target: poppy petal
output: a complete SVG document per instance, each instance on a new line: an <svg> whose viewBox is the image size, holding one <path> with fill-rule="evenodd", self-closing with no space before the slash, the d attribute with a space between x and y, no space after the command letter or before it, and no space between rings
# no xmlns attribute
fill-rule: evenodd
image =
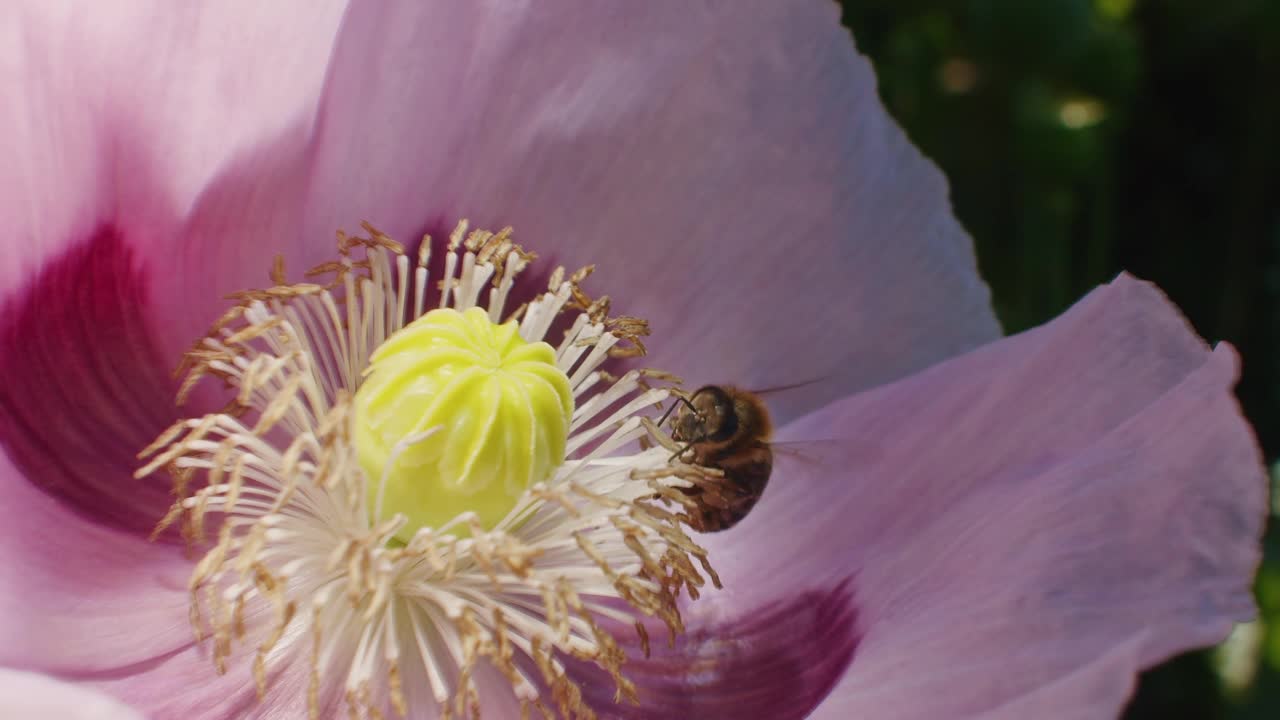
<svg viewBox="0 0 1280 720"><path fill-rule="evenodd" d="M1013 703L1091 701L1051 691L1053 687L1104 687L1089 667L1100 658L1130 674L1183 650L1216 642L1254 611L1249 589L1260 555L1259 539L1266 506L1266 479L1255 440L1232 394L1239 362L1228 345L1211 352L1155 287L1123 275L1047 325L947 362L906 380L837 402L781 430L780 440L844 438L827 443L845 462L840 466L778 457L770 487L754 513L731 531L704 538L740 613L816 584L853 579L861 637L857 655L829 701L833 715L903 718L976 717ZM1124 697L1106 686L1112 713Z"/></svg>
<svg viewBox="0 0 1280 720"><path fill-rule="evenodd" d="M999 336L986 287L977 275L970 239L950 213L945 178L911 145L880 104L870 64L856 52L832 1L657 4L638 14L606 2L559 3L555 6L371 2L351 9L337 48L323 106L307 235L323 235L366 218L400 239L447 231L463 216L484 227L515 226L516 237L552 264L597 265L587 291L612 295L617 311L650 319L655 333L647 364L677 373L693 383L730 381L754 388L816 380L782 399L774 412L785 419L832 397L890 380Z"/></svg>
<svg viewBox="0 0 1280 720"><path fill-rule="evenodd" d="M142 715L105 696L75 685L60 682L51 678L31 673L0 669L0 715L15 720L42 718L57 718L61 720L142 720Z"/></svg>
<svg viewBox="0 0 1280 720"><path fill-rule="evenodd" d="M0 127L7 140L0 150L0 210L7 223L0 247L8 261L0 269L0 297L20 288L46 265L104 227L115 228L143 258L160 267L153 285L161 310L195 318L181 327L178 341L159 340L166 350L186 345L216 316L227 292L263 283L273 252L293 249L309 157L307 153L328 58L345 2L275 3L269 9L241 0L205 5L129 0L99 7L56 0L38 3L6 3L0 12L4 40L0 60L9 100ZM191 216L221 212L221 223L205 221L193 228ZM239 192L216 191L228 175L238 176ZM332 228L316 244L328 252L333 247Z"/></svg>

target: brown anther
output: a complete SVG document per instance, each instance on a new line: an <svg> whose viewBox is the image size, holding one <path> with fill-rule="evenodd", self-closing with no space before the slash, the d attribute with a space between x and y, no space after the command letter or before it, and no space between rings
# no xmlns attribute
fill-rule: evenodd
<svg viewBox="0 0 1280 720"><path fill-rule="evenodd" d="M467 219L461 219L457 224L451 233L446 247L449 252L455 251L464 241L469 225Z"/></svg>
<svg viewBox="0 0 1280 720"><path fill-rule="evenodd" d="M648 632L642 621L636 620L634 624L644 657L647 659L651 657L650 649L650 641Z"/></svg>
<svg viewBox="0 0 1280 720"><path fill-rule="evenodd" d="M274 256L272 266L269 274L269 278L273 285L283 285L287 284L287 278L285 268L285 260L283 254L278 254Z"/></svg>

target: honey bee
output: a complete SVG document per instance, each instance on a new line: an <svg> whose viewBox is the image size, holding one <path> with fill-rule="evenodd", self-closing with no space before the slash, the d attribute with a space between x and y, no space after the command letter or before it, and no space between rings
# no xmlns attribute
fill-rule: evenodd
<svg viewBox="0 0 1280 720"><path fill-rule="evenodd" d="M671 416L671 439L682 445L673 456L691 464L721 471L724 478L711 478L714 482L680 489L697 503L697 508L689 510L689 526L700 532L717 532L729 529L745 518L763 494L773 468L773 453L768 442L772 429L769 413L761 398L752 392L728 386L706 385L686 397L679 397L663 416L659 424Z"/></svg>

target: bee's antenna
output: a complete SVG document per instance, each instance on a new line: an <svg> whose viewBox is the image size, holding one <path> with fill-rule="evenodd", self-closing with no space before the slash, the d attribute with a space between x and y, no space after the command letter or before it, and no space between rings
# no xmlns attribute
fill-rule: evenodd
<svg viewBox="0 0 1280 720"><path fill-rule="evenodd" d="M663 425L677 406L681 403L685 405L696 414L698 413L697 408L693 405L689 399L681 395L675 396L676 402L673 402L666 410L657 424L659 427Z"/></svg>

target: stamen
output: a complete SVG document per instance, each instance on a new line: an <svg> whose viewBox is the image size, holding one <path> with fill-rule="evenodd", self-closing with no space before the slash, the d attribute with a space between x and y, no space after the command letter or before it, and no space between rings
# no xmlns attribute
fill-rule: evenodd
<svg viewBox="0 0 1280 720"><path fill-rule="evenodd" d="M633 318L608 318L609 298L592 299L579 286L591 271L553 271L548 291L509 314L505 308L518 276L534 257L512 242L510 232L469 231L464 221L451 234L438 283L429 278L430 237L412 261L397 243L366 224L366 237L338 236L339 259L312 269L308 283L287 284L282 261L272 267L273 288L237 293L237 302L186 355L180 400L204 377L220 378L235 396L226 411L178 421L139 455L147 460L138 477L165 470L173 476L178 500L159 528L180 522L187 540L204 551L190 578L192 625L198 639L211 638L216 670L225 673L233 647L246 642L257 648L251 668L261 696L266 693L275 665L309 657L308 712L318 718L323 689L339 685L352 717L405 716L413 698L429 698L445 718L478 716L482 687L500 678L527 713L537 710L547 717L595 717L563 665L565 656L594 662L614 678L618 701L637 702L635 686L624 677L625 654L609 628L634 626L646 655L650 641L639 616L657 617L674 636L683 631L679 596L695 598L708 581L719 585L705 553L686 533L688 496L680 491L716 472L669 462L669 438L642 414L668 398L670 375L632 370L616 379L601 368L609 357L642 355L647 325ZM573 393L565 460L523 491L500 519L484 522L476 512L461 511L430 526L412 525L384 499L385 472L372 478L358 458L354 401L376 349L429 308L481 309L489 322L517 318L520 339L542 342L564 312L576 312L551 357ZM408 435L393 445L391 463L437 430Z"/></svg>

